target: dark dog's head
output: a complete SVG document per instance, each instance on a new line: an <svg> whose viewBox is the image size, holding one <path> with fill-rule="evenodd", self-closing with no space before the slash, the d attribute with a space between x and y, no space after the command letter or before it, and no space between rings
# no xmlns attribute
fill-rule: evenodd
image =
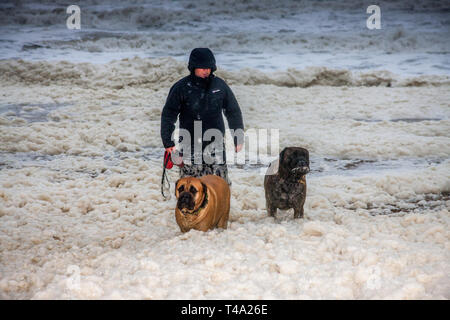
<svg viewBox="0 0 450 320"><path fill-rule="evenodd" d="M175 194L178 200L177 203L177 208L184 214L191 213L199 208L202 204L206 194L206 187L198 178L192 177L185 177L180 179L176 182L175 189Z"/></svg>
<svg viewBox="0 0 450 320"><path fill-rule="evenodd" d="M279 168L278 170L281 177L286 178L290 176L294 176L296 178L300 178L306 174L310 171L309 164L309 153L307 149L299 147L285 147L280 154L279 163Z"/></svg>

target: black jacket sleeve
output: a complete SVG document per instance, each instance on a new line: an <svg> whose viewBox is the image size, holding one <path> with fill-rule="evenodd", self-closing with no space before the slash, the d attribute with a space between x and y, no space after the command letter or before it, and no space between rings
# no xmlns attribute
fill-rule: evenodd
<svg viewBox="0 0 450 320"><path fill-rule="evenodd" d="M243 143L244 135L243 133L244 127L242 115L239 105L232 91L227 84L224 84L225 90L224 113L227 119L228 125L230 129L234 130L234 142L235 146ZM236 131L237 129L243 129L238 131Z"/></svg>
<svg viewBox="0 0 450 320"><path fill-rule="evenodd" d="M170 90L165 104L162 111L161 118L161 136L164 148L168 148L174 146L175 144L172 140L172 134L175 128L175 124L177 120L178 116L180 112L181 101L181 97L179 87L175 84Z"/></svg>

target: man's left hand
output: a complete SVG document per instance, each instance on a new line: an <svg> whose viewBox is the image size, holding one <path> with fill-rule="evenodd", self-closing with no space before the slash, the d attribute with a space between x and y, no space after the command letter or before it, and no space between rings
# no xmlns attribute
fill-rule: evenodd
<svg viewBox="0 0 450 320"><path fill-rule="evenodd" d="M243 146L244 145L240 144L236 146L235 149L236 153L241 151L241 150Z"/></svg>

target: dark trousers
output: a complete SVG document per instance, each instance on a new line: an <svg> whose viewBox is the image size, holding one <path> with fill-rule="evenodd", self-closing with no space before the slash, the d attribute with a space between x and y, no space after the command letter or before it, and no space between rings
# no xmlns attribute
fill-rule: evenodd
<svg viewBox="0 0 450 320"><path fill-rule="evenodd" d="M216 175L221 177L227 182L230 187L232 183L228 176L228 169L226 164L184 164L184 166L180 168L180 179L186 176L190 176L199 177L210 174Z"/></svg>

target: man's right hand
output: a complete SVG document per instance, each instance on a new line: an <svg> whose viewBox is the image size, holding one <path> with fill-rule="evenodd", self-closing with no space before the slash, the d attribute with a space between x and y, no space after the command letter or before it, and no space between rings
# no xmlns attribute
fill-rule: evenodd
<svg viewBox="0 0 450 320"><path fill-rule="evenodd" d="M165 148L165 151L169 153L173 153L171 152L175 151L175 146L167 148Z"/></svg>

